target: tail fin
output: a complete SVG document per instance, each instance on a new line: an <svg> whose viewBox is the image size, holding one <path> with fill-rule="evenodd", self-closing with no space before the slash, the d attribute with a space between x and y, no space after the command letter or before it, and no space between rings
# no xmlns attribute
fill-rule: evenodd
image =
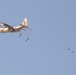
<svg viewBox="0 0 76 75"><path fill-rule="evenodd" d="M27 19L26 17L22 23L22 26L27 27L28 27Z"/></svg>
<svg viewBox="0 0 76 75"><path fill-rule="evenodd" d="M28 27L28 25L27 18L25 18L21 25L26 28L30 30L32 29Z"/></svg>

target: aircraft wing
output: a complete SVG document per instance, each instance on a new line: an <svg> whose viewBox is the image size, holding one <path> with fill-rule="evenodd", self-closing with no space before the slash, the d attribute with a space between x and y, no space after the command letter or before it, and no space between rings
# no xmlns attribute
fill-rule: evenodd
<svg viewBox="0 0 76 75"><path fill-rule="evenodd" d="M13 30L15 29L11 26L5 23L0 21L0 25L4 27L4 28L8 28L9 30Z"/></svg>

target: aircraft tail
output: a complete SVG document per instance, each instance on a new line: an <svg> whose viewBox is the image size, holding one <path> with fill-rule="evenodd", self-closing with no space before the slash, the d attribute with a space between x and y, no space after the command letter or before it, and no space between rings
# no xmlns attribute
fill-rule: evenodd
<svg viewBox="0 0 76 75"><path fill-rule="evenodd" d="M27 19L26 17L22 23L22 26L27 27L28 26Z"/></svg>
<svg viewBox="0 0 76 75"><path fill-rule="evenodd" d="M25 18L21 25L26 28L30 30L31 30L28 26L27 18Z"/></svg>

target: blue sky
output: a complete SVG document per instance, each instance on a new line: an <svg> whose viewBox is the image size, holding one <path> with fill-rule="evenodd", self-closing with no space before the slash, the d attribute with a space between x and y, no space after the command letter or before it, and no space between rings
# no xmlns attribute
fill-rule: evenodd
<svg viewBox="0 0 76 75"><path fill-rule="evenodd" d="M28 18L28 22L29 26L32 30L32 32L26 30L26 32L22 31L23 33L22 37L19 37L19 33L1 33L0 36L0 75L76 75L76 52L72 53L70 52L76 50L76 1L74 0L1 0L0 3L0 20L4 22L10 24L8 25L16 26L22 23L23 19L26 17ZM26 39L30 34L30 37L28 41L25 41ZM70 50L69 51L66 49L70 48Z"/></svg>

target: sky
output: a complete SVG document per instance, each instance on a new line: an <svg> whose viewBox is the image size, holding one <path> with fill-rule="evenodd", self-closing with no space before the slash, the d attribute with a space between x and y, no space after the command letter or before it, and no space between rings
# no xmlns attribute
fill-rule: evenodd
<svg viewBox="0 0 76 75"><path fill-rule="evenodd" d="M22 31L23 35L20 37L19 38L19 33L0 33L0 75L76 75L76 36L76 0L0 0L0 21L2 21L12 26L15 26L20 25L25 17L28 19L28 26L33 30L31 31L30 31L26 29L26 31ZM29 40L27 42L26 40L29 36ZM67 49L70 48L70 50ZM71 52L74 51L73 53Z"/></svg>

